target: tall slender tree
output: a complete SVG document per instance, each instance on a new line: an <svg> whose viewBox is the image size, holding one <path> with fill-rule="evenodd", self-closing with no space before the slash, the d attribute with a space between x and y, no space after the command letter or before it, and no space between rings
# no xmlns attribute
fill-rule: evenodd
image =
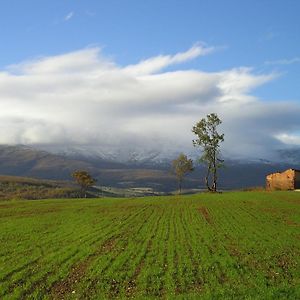
<svg viewBox="0 0 300 300"><path fill-rule="evenodd" d="M209 191L216 192L217 190L217 182L218 178L217 174L217 170L223 165L224 161L220 157L220 145L224 140L224 134L218 133L217 128L222 122L219 118L216 113L211 113L206 116L206 118L202 118L193 128L192 131L197 137L193 142L194 146L199 146L202 150L202 154L199 160L207 166L207 172L205 178L205 183Z"/></svg>

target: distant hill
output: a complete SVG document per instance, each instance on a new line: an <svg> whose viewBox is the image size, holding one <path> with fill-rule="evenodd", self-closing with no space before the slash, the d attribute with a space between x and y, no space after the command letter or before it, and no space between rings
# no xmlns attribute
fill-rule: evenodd
<svg viewBox="0 0 300 300"><path fill-rule="evenodd" d="M82 161L70 159L66 157L49 153L45 151L37 150L35 148L21 145L19 146L2 146L0 148L0 173L2 174L20 176L25 176L49 179L70 179L70 175L74 169L85 169L91 172L95 172L96 168L90 163Z"/></svg>
<svg viewBox="0 0 300 300"><path fill-rule="evenodd" d="M78 193L78 189L73 183L66 181L59 181L40 179L26 177L8 176L0 175L0 199L34 199L57 198L66 198L77 197Z"/></svg>
<svg viewBox="0 0 300 300"><path fill-rule="evenodd" d="M23 145L13 146L2 145L0 148L0 174L16 176L30 177L42 179L63 180L71 180L71 173L75 170L87 170L98 179L98 186L109 186L119 188L150 188L156 191L169 192L176 189L176 180L170 171L170 164L173 157L166 159L160 164L156 162L152 164L148 161L121 162L104 159L100 157L87 154L76 157L74 155L50 153L46 151ZM220 188L225 189L237 189L256 186L263 186L265 183L265 176L270 173L283 170L291 167L296 168L300 168L300 159L297 161L297 153L293 152L293 160L283 161L276 163L262 160L252 161L245 161L226 160L226 166L220 170L219 183ZM184 183L184 187L188 189L203 188L203 179L205 170L201 166L197 166L196 171L187 177Z"/></svg>
<svg viewBox="0 0 300 300"><path fill-rule="evenodd" d="M0 148L0 174L19 176L25 176L46 179L67 180L71 180L71 173L76 170L87 170L104 185L108 185L131 186L130 182L137 183L148 182L150 186L161 185L164 183L174 182L174 176L167 170L161 170L156 167L155 169L147 168L143 165L133 166L116 162L106 161L98 158L94 159L81 157L77 159L62 155L53 154L48 152L35 149L36 148L21 145L19 146L6 146L2 145Z"/></svg>

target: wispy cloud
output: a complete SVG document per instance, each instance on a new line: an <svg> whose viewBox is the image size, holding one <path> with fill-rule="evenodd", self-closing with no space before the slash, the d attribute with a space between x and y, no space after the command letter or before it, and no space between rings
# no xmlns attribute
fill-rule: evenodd
<svg viewBox="0 0 300 300"><path fill-rule="evenodd" d="M69 12L64 18L64 21L68 21L74 16L74 12L73 11Z"/></svg>
<svg viewBox="0 0 300 300"><path fill-rule="evenodd" d="M197 58L197 57L206 55L214 51L216 49L213 47L207 47L200 44L196 44L185 52L181 52L174 55L161 55L149 58L150 59L143 60L137 64L127 66L124 70L130 74L134 74L145 75L154 73L159 71L169 66L179 64Z"/></svg>
<svg viewBox="0 0 300 300"><path fill-rule="evenodd" d="M265 64L268 65L292 65L290 64L300 63L300 57L295 57L291 59L283 59L270 61L266 61Z"/></svg>

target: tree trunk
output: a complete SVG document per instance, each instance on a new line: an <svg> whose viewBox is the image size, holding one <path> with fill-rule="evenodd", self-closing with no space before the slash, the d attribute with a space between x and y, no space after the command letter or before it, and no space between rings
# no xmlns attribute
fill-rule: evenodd
<svg viewBox="0 0 300 300"><path fill-rule="evenodd" d="M214 166L213 175L213 181L212 186L211 188L212 192L216 192L217 190L217 178L216 173L216 169Z"/></svg>
<svg viewBox="0 0 300 300"><path fill-rule="evenodd" d="M214 173L213 189L214 192L218 191L217 190L217 179L216 170Z"/></svg>
<svg viewBox="0 0 300 300"><path fill-rule="evenodd" d="M213 163L213 180L212 191L215 192L217 191L217 174L216 159L216 153L214 150Z"/></svg>
<svg viewBox="0 0 300 300"><path fill-rule="evenodd" d="M209 185L209 178L211 167L209 164L207 171L207 174L205 178L205 181L208 191L212 191L211 187Z"/></svg>

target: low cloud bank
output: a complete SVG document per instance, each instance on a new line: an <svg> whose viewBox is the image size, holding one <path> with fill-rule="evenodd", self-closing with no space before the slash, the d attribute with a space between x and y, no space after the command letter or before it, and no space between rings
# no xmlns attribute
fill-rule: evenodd
<svg viewBox="0 0 300 300"><path fill-rule="evenodd" d="M257 74L250 68L238 68L209 73L198 70L181 70L179 66L185 62L214 52L214 48L198 44L184 52L173 55L162 55L146 59L134 65L120 66L110 59L102 55L100 48L89 48L74 52L51 57L44 57L10 66L0 72L0 144L33 144L72 146L88 145L97 148L106 147L132 147L170 151L192 151L192 137L191 129L194 124L208 113L216 112L223 121L222 130L225 134L224 152L230 157L256 157L267 158L271 156L273 151L291 145L300 144L297 134L300 129L300 102L264 101L253 96L252 91L258 86L266 84L276 78L276 74Z"/></svg>

